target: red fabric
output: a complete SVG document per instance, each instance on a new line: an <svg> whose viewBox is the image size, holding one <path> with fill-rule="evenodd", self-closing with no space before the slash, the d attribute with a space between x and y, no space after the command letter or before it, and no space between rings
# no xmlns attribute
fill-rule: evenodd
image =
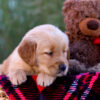
<svg viewBox="0 0 100 100"><path fill-rule="evenodd" d="M96 44L100 44L100 38L96 38L93 43Z"/></svg>
<svg viewBox="0 0 100 100"><path fill-rule="evenodd" d="M16 100L13 94L10 94L9 97L10 100Z"/></svg>
<svg viewBox="0 0 100 100"><path fill-rule="evenodd" d="M53 84L49 86L44 88L43 91L40 92L37 87L35 82L34 79L36 80L36 75L33 79L33 76L27 76L27 81L24 83L20 85L16 86L12 84L11 83L8 77L3 75L0 75L0 85L7 94L9 96L10 100L100 100L100 73L96 72L98 73L85 73L77 75L75 75L64 77L57 78Z"/></svg>
<svg viewBox="0 0 100 100"><path fill-rule="evenodd" d="M37 84L36 80L37 78L37 76L32 76L32 77L36 83L38 90L39 88L40 93L45 87L43 87Z"/></svg>

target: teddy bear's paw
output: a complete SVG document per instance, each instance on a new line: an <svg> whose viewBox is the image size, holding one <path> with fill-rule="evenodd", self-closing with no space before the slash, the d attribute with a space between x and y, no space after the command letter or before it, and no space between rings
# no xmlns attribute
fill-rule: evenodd
<svg viewBox="0 0 100 100"><path fill-rule="evenodd" d="M27 79L26 74L23 70L19 69L14 72L11 72L8 74L9 78L13 85L19 85L26 81Z"/></svg>
<svg viewBox="0 0 100 100"><path fill-rule="evenodd" d="M69 62L69 66L68 75L75 74L77 74L87 72L86 68L83 63L81 63L75 59L70 59Z"/></svg>
<svg viewBox="0 0 100 100"><path fill-rule="evenodd" d="M55 79L56 78L43 73L40 73L37 78L37 84L41 86L45 86L44 87L51 85L54 81Z"/></svg>
<svg viewBox="0 0 100 100"><path fill-rule="evenodd" d="M98 64L93 67L88 69L89 72L100 72L100 64Z"/></svg>
<svg viewBox="0 0 100 100"><path fill-rule="evenodd" d="M78 60L74 59L70 59L69 62L70 66L76 66L80 64L80 62Z"/></svg>

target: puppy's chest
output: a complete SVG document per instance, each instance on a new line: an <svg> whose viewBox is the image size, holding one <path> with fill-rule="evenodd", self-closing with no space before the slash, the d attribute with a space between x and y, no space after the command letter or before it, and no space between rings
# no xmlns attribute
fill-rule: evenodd
<svg viewBox="0 0 100 100"><path fill-rule="evenodd" d="M84 44L80 42L78 43L75 44L75 43L70 44L70 55L71 59L76 59L81 62L85 64L87 68L88 67L93 66L99 63L100 63L100 45L95 45L90 43L86 43Z"/></svg>

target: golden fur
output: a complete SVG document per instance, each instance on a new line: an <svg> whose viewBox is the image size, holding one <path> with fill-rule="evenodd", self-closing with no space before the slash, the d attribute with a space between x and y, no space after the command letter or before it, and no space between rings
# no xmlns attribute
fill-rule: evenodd
<svg viewBox="0 0 100 100"><path fill-rule="evenodd" d="M9 100L8 96L6 95L4 91L0 88L0 100Z"/></svg>
<svg viewBox="0 0 100 100"><path fill-rule="evenodd" d="M3 74L8 75L12 83L16 85L21 84L27 80L26 75L37 75L37 83L42 86L48 86L53 83L57 76L62 76L66 74L68 70L68 62L69 56L68 52L69 48L69 44L68 37L56 27L52 25L47 24L45 25L41 25L36 27L32 29L28 32L26 34L23 38L19 45L17 46L13 52L3 63L0 67L0 73ZM66 65L66 69L63 73L59 73L59 66L60 64L64 64Z"/></svg>

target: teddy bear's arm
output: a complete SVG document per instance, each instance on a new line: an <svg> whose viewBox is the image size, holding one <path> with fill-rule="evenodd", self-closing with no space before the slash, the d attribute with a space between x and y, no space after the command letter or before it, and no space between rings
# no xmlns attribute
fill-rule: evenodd
<svg viewBox="0 0 100 100"><path fill-rule="evenodd" d="M86 68L84 64L79 62L78 60L74 59L70 59L69 62L69 68L68 75L72 75L81 73L92 72L100 72L100 63L99 63L96 65L89 68Z"/></svg>
<svg viewBox="0 0 100 100"><path fill-rule="evenodd" d="M88 70L88 72L100 72L100 63L98 63L98 64L92 67L91 69L91 66Z"/></svg>
<svg viewBox="0 0 100 100"><path fill-rule="evenodd" d="M83 73L87 72L86 68L84 64L79 62L78 60L74 59L70 59L69 62L69 68L68 75L79 74L79 73Z"/></svg>

